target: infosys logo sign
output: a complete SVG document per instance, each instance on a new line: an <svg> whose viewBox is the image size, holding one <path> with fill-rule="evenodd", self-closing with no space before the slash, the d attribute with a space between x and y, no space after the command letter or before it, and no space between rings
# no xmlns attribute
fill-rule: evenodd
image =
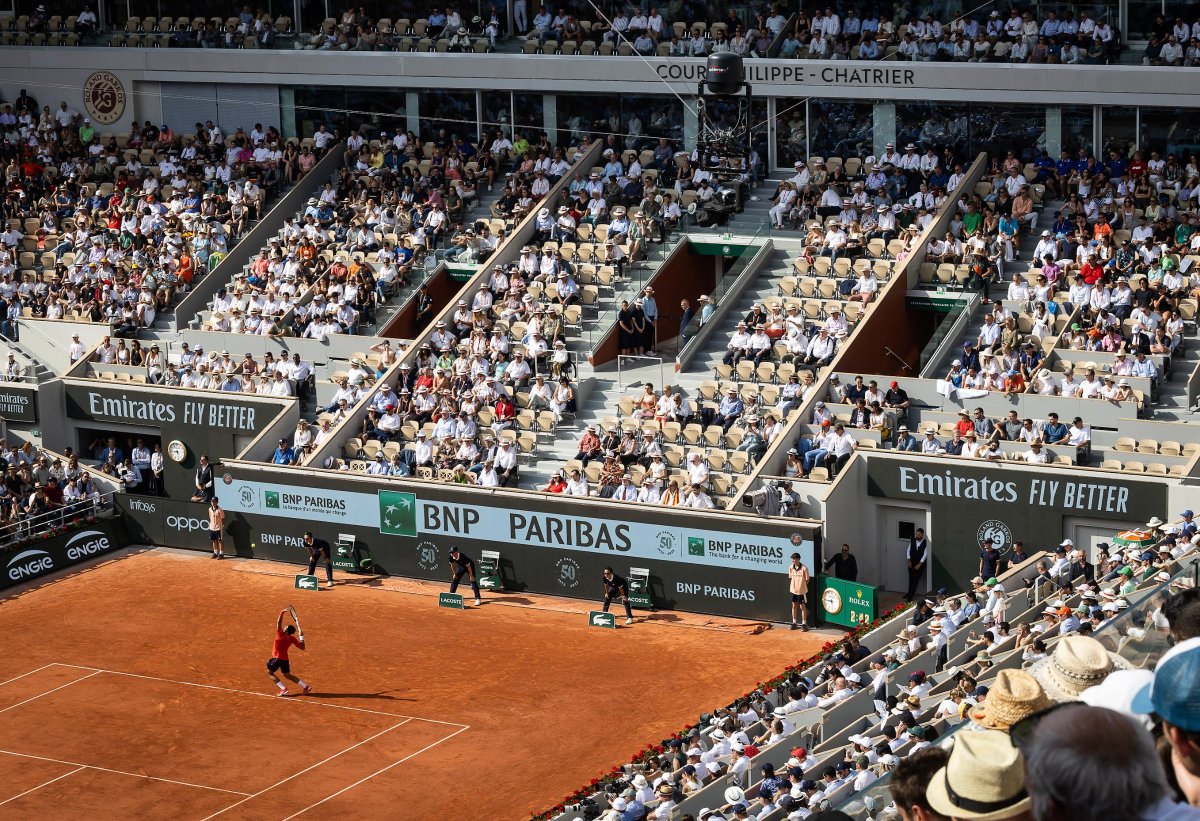
<svg viewBox="0 0 1200 821"><path fill-rule="evenodd" d="M97 530L89 530L77 534L68 541L66 545L67 558L72 561L76 561L110 550L113 546L106 534Z"/></svg>
<svg viewBox="0 0 1200 821"><path fill-rule="evenodd" d="M37 576L54 569L53 560L47 551L38 549L30 549L17 554L10 559L7 566L7 573L9 578L14 581L19 581Z"/></svg>

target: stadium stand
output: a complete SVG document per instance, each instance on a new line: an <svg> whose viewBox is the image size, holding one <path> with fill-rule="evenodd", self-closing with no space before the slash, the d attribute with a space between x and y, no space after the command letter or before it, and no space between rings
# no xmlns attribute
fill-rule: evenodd
<svg viewBox="0 0 1200 821"><path fill-rule="evenodd" d="M937 61L1050 64L1104 64L1122 57L1123 43L1110 7L1067 7L1054 10L980 10L940 22L934 14L878 14L873 6L804 10L788 15L781 8L760 4L716 18L689 7L680 9L615 9L607 16L596 15L596 8L539 10L530 18L523 7L515 7L512 30L502 13L469 15L452 7L406 10L404 19L375 15L360 7L300 29L292 17L244 10L238 15L130 16L120 25L101 32L91 9L66 17L38 12L8 19L0 44L65 46L94 45L137 48L300 49L308 50L482 53L497 51L528 54L692 57L727 51L747 57L780 58ZM1156 26L1149 48L1128 56L1151 65L1195 65L1194 27L1180 18L1172 25Z"/></svg>

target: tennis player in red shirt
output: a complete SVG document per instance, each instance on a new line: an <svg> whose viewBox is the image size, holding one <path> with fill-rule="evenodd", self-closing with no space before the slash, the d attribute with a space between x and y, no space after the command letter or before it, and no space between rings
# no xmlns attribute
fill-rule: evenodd
<svg viewBox="0 0 1200 821"><path fill-rule="evenodd" d="M277 629L274 640L272 657L268 660L266 664L269 675L279 689L278 696L288 696L287 686L276 675L277 671L287 679L300 685L302 692L306 694L311 691L311 687L302 680L292 675L290 671L289 652L290 647L297 646L301 650L306 649L303 634L296 638L296 625L283 626L283 619L286 609L280 612L277 622Z"/></svg>

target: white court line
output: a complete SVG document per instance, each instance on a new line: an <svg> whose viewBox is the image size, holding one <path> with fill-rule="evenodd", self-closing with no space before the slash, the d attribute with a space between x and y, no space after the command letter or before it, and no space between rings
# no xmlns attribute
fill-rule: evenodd
<svg viewBox="0 0 1200 821"><path fill-rule="evenodd" d="M9 803L49 785L75 774L84 769L87 769L86 765L79 765L76 769L72 770L18 794L10 798L0 802L0 806Z"/></svg>
<svg viewBox="0 0 1200 821"><path fill-rule="evenodd" d="M26 699L22 701L4 708L0 709L0 713L3 713L68 687L97 675L101 671L95 671L85 676Z"/></svg>
<svg viewBox="0 0 1200 821"><path fill-rule="evenodd" d="M235 803L208 816L201 821L208 821L244 803L260 796L334 759L384 735L399 727L411 722L413 719L406 719L328 757L255 793L244 798Z"/></svg>
<svg viewBox="0 0 1200 821"><path fill-rule="evenodd" d="M461 725L458 730L395 762L383 768L291 815L283 820L289 821L318 806L350 790L414 757L423 753L469 729L468 725Z"/></svg>
<svg viewBox="0 0 1200 821"><path fill-rule="evenodd" d="M12 682L36 673L53 666L60 666L55 663L51 663L14 677L0 683L0 687L6 685Z"/></svg>
<svg viewBox="0 0 1200 821"><path fill-rule="evenodd" d="M277 695L166 678L65 663L56 663L56 666L61 666L94 671L95 672L182 685L219 691L270 699L274 701L279 700ZM402 714L334 704L328 704L318 700L307 700L296 698L283 699L290 703L299 703L395 718L401 718L463 728L467 726L463 724Z"/></svg>
<svg viewBox="0 0 1200 821"><path fill-rule="evenodd" d="M53 778L43 783L22 792L18 792L17 795L10 798L5 798L4 801L0 801L0 808L9 802L14 801L23 796L28 796L30 792L36 792L44 786L48 786L71 775L78 773L81 769L89 769L84 765L79 765L70 772L61 774L58 778Z"/></svg>
<svg viewBox="0 0 1200 821"><path fill-rule="evenodd" d="M135 773L103 767L24 753L0 749L0 754L26 758L85 768L104 772L162 782L242 796L249 795L244 792L188 782L140 773Z"/></svg>

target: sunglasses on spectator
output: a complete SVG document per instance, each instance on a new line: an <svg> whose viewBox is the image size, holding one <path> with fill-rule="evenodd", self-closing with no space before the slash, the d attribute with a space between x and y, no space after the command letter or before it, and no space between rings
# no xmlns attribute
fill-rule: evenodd
<svg viewBox="0 0 1200 821"><path fill-rule="evenodd" d="M1011 725L1008 732L1013 746L1024 753L1028 747L1037 726L1042 719L1060 709L1073 707L1086 706L1085 702L1077 701L1070 701L1055 704L1047 708L1031 714L1019 720Z"/></svg>

